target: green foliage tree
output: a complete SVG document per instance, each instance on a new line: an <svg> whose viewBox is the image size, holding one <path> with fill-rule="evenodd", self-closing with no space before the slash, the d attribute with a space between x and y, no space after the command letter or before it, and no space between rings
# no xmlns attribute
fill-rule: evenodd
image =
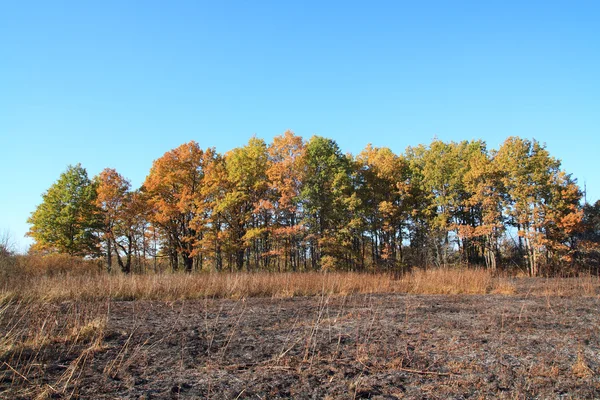
<svg viewBox="0 0 600 400"><path fill-rule="evenodd" d="M68 166L67 170L61 174L58 180L43 195L43 201L31 215L27 222L32 226L27 234L35 240L33 249L64 253L74 256L90 256L94 257L99 255L99 233L102 223L96 203L96 185L89 179L86 170L79 164L74 166Z"/></svg>
<svg viewBox="0 0 600 400"><path fill-rule="evenodd" d="M327 268L332 268L344 258L343 235L347 233L347 222L349 222L348 203L351 199L352 192L351 171L352 170L350 161L340 150L336 142L332 140L317 136L313 136L306 145L305 166L301 195L304 214L304 221L309 235L307 239L310 245L310 251L313 268L317 268L320 263L324 264Z"/></svg>
<svg viewBox="0 0 600 400"><path fill-rule="evenodd" d="M577 247L577 260L594 272L600 272L600 199L593 204L585 204L583 208L583 213L580 230L576 233Z"/></svg>
<svg viewBox="0 0 600 400"><path fill-rule="evenodd" d="M583 239L591 241L600 244L600 199L593 204L585 204L583 208L584 215L582 221L583 228L579 236Z"/></svg>
<svg viewBox="0 0 600 400"><path fill-rule="evenodd" d="M437 265L446 265L448 261L448 256L453 247L452 243L451 232L457 233L460 222L461 204L466 196L463 185L463 153L468 143L464 142L459 144L453 142L447 143L435 139L428 147L422 145L408 150L414 187L415 203L420 209L415 215L415 235L418 240L426 239L428 248L427 252Z"/></svg>

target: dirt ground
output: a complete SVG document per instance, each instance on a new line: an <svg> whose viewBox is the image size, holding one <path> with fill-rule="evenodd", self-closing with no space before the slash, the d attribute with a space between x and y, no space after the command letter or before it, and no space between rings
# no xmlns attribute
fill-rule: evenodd
<svg viewBox="0 0 600 400"><path fill-rule="evenodd" d="M31 398L36 388L50 398L125 399L198 398L223 399L266 399L289 398L301 399L408 398L428 399L499 398L600 398L600 300L596 297L550 297L486 295L455 296L378 294L340 297L188 301L171 303L146 301L112 302L98 306L95 312L104 313L108 320L101 342L88 352L89 343L49 342L33 357L24 350L17 356L13 350L0 357L0 398ZM48 305L57 315L73 308L71 304ZM34 367L18 361L36 360ZM32 325L41 322L29 315ZM0 324L1 335L7 326Z"/></svg>

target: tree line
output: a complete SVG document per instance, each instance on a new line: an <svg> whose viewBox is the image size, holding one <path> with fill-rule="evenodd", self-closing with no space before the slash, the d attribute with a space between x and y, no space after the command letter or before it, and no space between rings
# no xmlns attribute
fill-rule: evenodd
<svg viewBox="0 0 600 400"><path fill-rule="evenodd" d="M388 148L368 146L356 156L342 153L336 141L315 135L307 141L289 130L269 143L253 136L247 144L223 154L192 141L174 149L155 160L141 188L133 189L127 179L110 167L91 179L81 165L70 166L43 195L43 201L29 217L30 235L35 241L31 251L56 252L85 257L104 257L109 272L117 265L124 273L158 267L167 263L173 270L292 271L312 270L401 271L413 266L440 266L459 263L494 269L517 265L533 276L598 266L600 203L581 205L582 193L577 183L539 141L510 137L497 150L488 148L483 140L448 142L433 140L430 144L407 148L403 154L396 154Z"/></svg>

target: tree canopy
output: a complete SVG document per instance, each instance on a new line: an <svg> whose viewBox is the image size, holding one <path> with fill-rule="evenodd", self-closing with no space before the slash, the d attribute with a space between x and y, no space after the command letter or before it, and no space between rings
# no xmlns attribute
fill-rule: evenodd
<svg viewBox="0 0 600 400"><path fill-rule="evenodd" d="M397 272L414 266L447 265L460 263L496 269L515 264L531 275L572 271L597 263L598 235L598 205L581 205L582 194L576 182L539 141L510 137L497 149L490 150L482 140L447 142L435 140L428 145L411 146L399 155L389 148L368 146L356 156L344 154L334 140L314 135L307 142L289 130L269 143L253 136L247 144L223 154L192 141L167 152L155 161L142 187L133 191L128 180L113 169L105 169L91 181L82 165L70 166L43 196L43 201L29 218L35 248L84 256L105 255L108 270L112 268L114 258L125 273L168 261L172 269L257 270L384 270Z"/></svg>

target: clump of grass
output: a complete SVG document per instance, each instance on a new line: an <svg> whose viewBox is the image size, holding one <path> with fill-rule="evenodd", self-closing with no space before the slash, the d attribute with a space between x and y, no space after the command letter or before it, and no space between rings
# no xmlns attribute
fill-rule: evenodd
<svg viewBox="0 0 600 400"><path fill-rule="evenodd" d="M572 365L571 371L573 375L579 378L588 378L593 376L593 371L588 365L586 361L582 351L579 351L578 353L576 362Z"/></svg>
<svg viewBox="0 0 600 400"><path fill-rule="evenodd" d="M100 317L93 319L88 322L81 325L77 325L73 327L69 336L65 337L65 341L82 342L99 342L102 340L106 326L106 322L107 322L105 317Z"/></svg>
<svg viewBox="0 0 600 400"><path fill-rule="evenodd" d="M505 278L495 278L493 285L490 291L491 294L509 295L513 295L517 293L517 288L515 283Z"/></svg>
<svg viewBox="0 0 600 400"><path fill-rule="evenodd" d="M494 279L491 273L484 269L433 269L425 271L418 270L407 276L406 281L410 293L429 294L483 294L488 293L496 288L498 281Z"/></svg>

